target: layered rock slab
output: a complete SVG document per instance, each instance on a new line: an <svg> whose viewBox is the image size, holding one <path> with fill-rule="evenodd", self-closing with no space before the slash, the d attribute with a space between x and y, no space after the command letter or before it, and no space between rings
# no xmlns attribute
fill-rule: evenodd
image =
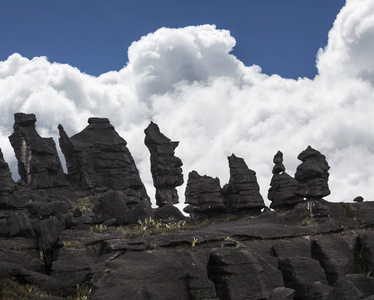
<svg viewBox="0 0 374 300"><path fill-rule="evenodd" d="M14 116L15 122L13 127L14 131L9 137L10 142L14 150L16 158L18 162L18 171L22 181L26 183L31 189L40 189L60 187L64 187L68 186L57 152L55 143L52 138L42 138L37 132L35 127L36 119L35 115L33 114L16 113Z"/></svg>
<svg viewBox="0 0 374 300"><path fill-rule="evenodd" d="M149 199L144 186L140 178L139 173L132 156L130 152L126 146L127 142L117 133L107 118L88 118L89 125L82 131L69 138L60 124L58 127L60 134L60 146L65 157L69 176L72 182L76 184L81 189L87 189L100 188L106 190L110 189L117 190L122 190L131 189L135 191L144 199Z"/></svg>
<svg viewBox="0 0 374 300"><path fill-rule="evenodd" d="M155 189L156 187L156 205L161 206L168 204L174 204L179 203L176 187L182 185L184 181L181 166L183 165L181 160L175 156L175 150L179 143L171 140L161 133L157 124L151 122L148 127L144 131L146 136L144 142L150 152L151 158L151 171Z"/></svg>
<svg viewBox="0 0 374 300"><path fill-rule="evenodd" d="M224 195L227 202L228 210L230 212L245 211L259 211L265 207L263 199L259 191L260 189L258 183L257 184L256 172L248 168L243 158L238 157L233 154L228 157L230 172L230 177L229 182L224 188Z"/></svg>

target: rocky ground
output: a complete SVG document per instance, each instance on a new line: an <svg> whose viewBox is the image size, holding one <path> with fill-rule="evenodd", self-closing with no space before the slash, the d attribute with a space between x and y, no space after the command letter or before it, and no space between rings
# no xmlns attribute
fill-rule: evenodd
<svg viewBox="0 0 374 300"><path fill-rule="evenodd" d="M112 299L371 299L374 292L374 280L371 276L374 266L374 202L349 203L331 203L324 201L312 201L297 205L293 210L281 212L267 211L256 216L223 215L219 218L200 221L158 220L152 219L136 225L108 226L93 223L95 214L90 208L90 197L85 197L81 204L82 215L73 213L72 208L67 208L63 217L53 209L46 209L43 214L35 217L43 221L33 221L35 206L26 205L16 211L2 210L1 221L6 213L12 214L7 218L8 236L0 238L0 268L1 294L4 299ZM32 225L46 223L46 229L35 232ZM56 220L65 219L65 228L54 228L59 224Z"/></svg>

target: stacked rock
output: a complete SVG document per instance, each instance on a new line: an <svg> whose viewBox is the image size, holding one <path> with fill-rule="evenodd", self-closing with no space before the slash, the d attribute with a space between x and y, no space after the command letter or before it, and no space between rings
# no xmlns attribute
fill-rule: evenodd
<svg viewBox="0 0 374 300"><path fill-rule="evenodd" d="M176 187L182 185L184 181L181 166L183 165L181 160L174 155L176 147L178 146L179 142L172 141L160 132L158 125L152 122L148 126L144 131L145 133L145 144L149 149L151 157L151 171L155 189L156 187L156 204L159 206L163 206L169 204L174 204L179 203Z"/></svg>
<svg viewBox="0 0 374 300"><path fill-rule="evenodd" d="M233 154L228 157L230 172L230 176L229 183L225 186L225 190L224 194L226 199L229 212L246 211L259 211L265 207L263 199L259 191L259 187L256 176L256 172L248 168L243 158L237 157Z"/></svg>
<svg viewBox="0 0 374 300"><path fill-rule="evenodd" d="M226 212L225 200L221 192L221 188L219 179L204 175L204 176L199 175L195 170L189 173L185 194L185 203L190 205L184 208L184 211L188 213L193 217L207 217L218 213L222 213Z"/></svg>
<svg viewBox="0 0 374 300"><path fill-rule="evenodd" d="M14 132L9 137L10 142L14 150L18 163L18 169L21 180L27 184L31 189L41 189L68 186L57 152L55 144L52 138L42 138L37 132L35 128L36 118L34 114L15 113Z"/></svg>
<svg viewBox="0 0 374 300"><path fill-rule="evenodd" d="M273 175L270 185L271 186L268 192L268 199L272 201L270 207L274 209L278 208L283 209L292 208L297 204L303 201L303 197L296 195L296 191L298 187L298 181L294 178L285 172L286 169L283 163L283 153L279 150L274 157L273 161L275 165L274 166L272 171Z"/></svg>
<svg viewBox="0 0 374 300"><path fill-rule="evenodd" d="M69 176L72 182L78 185L80 189L93 189L105 191L110 189L117 190L123 190L130 189L138 193L141 198L149 200L146 190L140 178L139 173L132 156L130 152L126 146L127 142L118 134L107 118L88 118L89 125L81 132L69 138L60 124L58 127L60 134L60 146L65 157Z"/></svg>
<svg viewBox="0 0 374 300"><path fill-rule="evenodd" d="M295 175L295 179L297 179L298 183L296 194L305 198L320 199L330 194L330 191L328 185L328 179L329 175L328 171L330 168L326 160L325 156L318 151L314 149L310 146L308 146L307 149L300 153L298 157L302 162L297 168Z"/></svg>

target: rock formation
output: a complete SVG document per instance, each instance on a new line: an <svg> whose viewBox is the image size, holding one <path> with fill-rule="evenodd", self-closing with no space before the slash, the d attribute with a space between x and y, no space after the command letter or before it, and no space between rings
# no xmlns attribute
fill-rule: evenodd
<svg viewBox="0 0 374 300"><path fill-rule="evenodd" d="M2 194L6 194L11 193L13 192L15 188L15 184L11 176L12 175L9 168L9 165L5 162L3 154L0 148L0 195Z"/></svg>
<svg viewBox="0 0 374 300"><path fill-rule="evenodd" d="M97 195L90 200L94 203L93 210L95 214L92 221L99 224L121 225L134 224L139 220L143 220L153 216L153 214L150 202L146 199L141 199L139 195L130 189L127 189L126 192L110 190L102 194Z"/></svg>
<svg viewBox="0 0 374 300"><path fill-rule="evenodd" d="M230 177L229 182L225 187L224 195L227 202L228 212L248 211L259 211L265 207L263 199L259 191L259 185L258 185L255 171L248 168L243 158L236 157L233 153L232 155L228 157L230 173Z"/></svg>
<svg viewBox="0 0 374 300"><path fill-rule="evenodd" d="M34 114L15 113L14 131L9 138L11 144L14 150L18 163L18 169L21 180L27 184L31 189L39 189L59 187L68 185L64 175L63 171L57 152L55 144L52 138L42 138L36 131L35 126L36 118Z"/></svg>
<svg viewBox="0 0 374 300"><path fill-rule="evenodd" d="M149 149L151 156L151 171L155 189L156 187L156 205L161 206L168 204L174 204L179 203L176 187L183 184L183 176L181 166L183 165L181 160L174 155L175 148L178 146L179 142L172 141L163 134L161 133L157 124L151 122L148 127L144 130L145 134L145 144Z"/></svg>
<svg viewBox="0 0 374 300"><path fill-rule="evenodd" d="M297 204L303 201L303 197L296 195L296 193L298 186L298 181L287 173L285 171L285 167L283 164L283 152L278 151L273 160L274 164L273 171L273 176L271 180L270 186L271 186L268 192L268 199L272 202L270 207L274 209L279 208L284 209L291 208Z"/></svg>
<svg viewBox="0 0 374 300"><path fill-rule="evenodd" d="M58 172L52 172L50 181L41 181L44 175L54 169L49 169L54 151L50 150L52 143L41 138L31 128L35 122L32 115L21 115L22 122L18 119L14 137L16 154L21 151L20 168L28 185L14 183L7 165L0 150L0 299L69 299L88 298L92 300L117 299L193 300L206 299L217 300L224 299L305 300L325 299L370 300L374 294L374 202L330 203L320 198L327 193L328 164L319 152L309 148L301 156L303 163L299 169L302 197L310 198L285 211L265 211L257 215L236 215L235 220L226 218L227 207L218 179L200 175L194 171L189 174L186 192L187 211L195 218L184 218L171 203L153 210L148 199L132 188L111 190L106 186L98 185L100 193L80 198L66 186L55 185ZM71 142L61 131L72 160L83 164L82 158L91 157L75 153L76 149L91 154L93 150L84 150L83 144L89 147L98 146L102 151L97 154L97 167L100 173L103 165L112 167L114 157L107 153L110 145L118 145L121 141L107 121L93 126L92 139L78 139ZM241 159L231 156L233 161L231 191L247 191L248 181L244 179L252 176ZM281 152L275 156L274 177L285 174ZM106 128L108 136L117 137L112 139L113 143L97 137L95 127L100 127L102 137ZM122 164L124 152L114 151ZM194 217L220 216L219 218L199 220ZM272 193L284 200L283 194L278 191ZM46 161L36 164L46 154ZM19 150L19 138L23 141ZM88 165L93 168L91 160Z"/></svg>
<svg viewBox="0 0 374 300"><path fill-rule="evenodd" d="M221 188L219 179L210 177L205 175L203 176L199 175L195 170L189 173L185 194L185 203L190 205L184 208L184 211L188 213L193 217L204 217L226 212L226 207L225 200L221 192Z"/></svg>
<svg viewBox="0 0 374 300"><path fill-rule="evenodd" d="M137 192L143 199L149 199L144 186L140 178L139 173L130 152L126 146L127 142L122 138L118 134L107 118L88 118L89 125L82 131L69 138L60 124L58 127L60 134L60 146L65 157L69 176L72 182L78 185L80 189L91 189L106 190L110 189L117 190L122 190L131 189Z"/></svg>
<svg viewBox="0 0 374 300"><path fill-rule="evenodd" d="M321 199L331 193L328 186L328 179L329 175L328 171L330 168L324 156L318 151L314 149L309 145L306 150L305 150L299 154L298 159L303 162L298 166L295 174L295 178L298 182L298 187L296 193L297 194L305 198L316 198Z"/></svg>

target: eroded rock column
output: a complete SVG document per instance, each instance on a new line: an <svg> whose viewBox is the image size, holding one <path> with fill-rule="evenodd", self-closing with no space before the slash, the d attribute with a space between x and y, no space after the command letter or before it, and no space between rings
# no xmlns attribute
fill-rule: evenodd
<svg viewBox="0 0 374 300"><path fill-rule="evenodd" d="M69 176L72 182L82 189L91 189L106 190L110 189L117 190L123 190L130 189L138 193L144 199L149 199L144 186L140 178L139 173L132 156L130 152L126 146L127 142L118 134L107 118L88 118L89 125L82 131L69 138L65 132L62 125L58 126L60 134L60 146L65 157Z"/></svg>
<svg viewBox="0 0 374 300"><path fill-rule="evenodd" d="M179 142L172 141L160 132L158 125L152 122L144 131L146 135L145 140L145 144L149 149L151 157L151 171L155 189L156 187L156 205L161 206L168 204L174 204L179 203L176 187L182 185L184 181L181 166L183 165L181 160L173 154L177 146L178 146Z"/></svg>
<svg viewBox="0 0 374 300"><path fill-rule="evenodd" d="M40 189L57 187L68 186L57 152L55 143L52 138L42 138L37 132L35 128L36 118L34 114L15 113L14 133L8 137L14 150L18 163L18 170L21 178L31 189Z"/></svg>

